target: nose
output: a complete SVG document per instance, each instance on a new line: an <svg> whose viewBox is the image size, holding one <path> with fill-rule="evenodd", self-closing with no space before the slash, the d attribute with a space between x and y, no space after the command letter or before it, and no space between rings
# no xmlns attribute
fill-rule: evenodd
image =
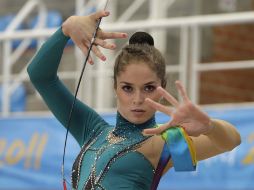
<svg viewBox="0 0 254 190"><path fill-rule="evenodd" d="M133 98L133 104L135 105L139 105L143 103L145 99L144 94L140 91L136 91Z"/></svg>

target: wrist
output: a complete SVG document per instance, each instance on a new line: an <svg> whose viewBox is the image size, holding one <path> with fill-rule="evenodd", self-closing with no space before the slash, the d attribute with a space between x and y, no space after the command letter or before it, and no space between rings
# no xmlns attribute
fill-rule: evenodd
<svg viewBox="0 0 254 190"><path fill-rule="evenodd" d="M65 21L63 23L61 27L62 27L62 31L65 36L70 37L69 32L69 27L70 29L69 24L69 20L70 20L72 16L70 17Z"/></svg>
<svg viewBox="0 0 254 190"><path fill-rule="evenodd" d="M212 119L210 119L210 122L209 120L207 131L206 131L202 134L207 135L208 135L212 133L215 128L215 125Z"/></svg>
<svg viewBox="0 0 254 190"><path fill-rule="evenodd" d="M61 26L63 34L67 37L69 37L69 36L67 32L65 26L64 28L64 24L62 24L62 28Z"/></svg>

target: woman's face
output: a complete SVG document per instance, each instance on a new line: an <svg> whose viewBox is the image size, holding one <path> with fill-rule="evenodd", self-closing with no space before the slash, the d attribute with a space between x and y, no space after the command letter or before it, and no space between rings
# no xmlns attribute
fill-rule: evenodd
<svg viewBox="0 0 254 190"><path fill-rule="evenodd" d="M126 66L124 71L120 72L117 77L116 89L117 101L117 108L120 114L126 119L131 122L136 124L140 124L145 122L152 117L155 112L156 111L145 103L145 98L149 98L155 101L159 100L161 96L158 93L156 89L159 86L161 86L161 81L153 70L151 70L149 66L143 62L132 61L131 63Z"/></svg>

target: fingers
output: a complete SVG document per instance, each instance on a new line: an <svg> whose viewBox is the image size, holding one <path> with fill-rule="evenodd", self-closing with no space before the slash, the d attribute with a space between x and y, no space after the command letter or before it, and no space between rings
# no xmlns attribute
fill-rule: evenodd
<svg viewBox="0 0 254 190"><path fill-rule="evenodd" d="M157 89L162 96L170 103L175 107L178 107L179 105L178 101L169 93L164 89L162 87L158 87Z"/></svg>
<svg viewBox="0 0 254 190"><path fill-rule="evenodd" d="M116 45L112 43L109 43L101 39L97 38L96 38L94 43L97 45L98 45L104 48L114 50L116 47Z"/></svg>
<svg viewBox="0 0 254 190"><path fill-rule="evenodd" d="M94 63L90 55L88 59L89 64L93 65Z"/></svg>
<svg viewBox="0 0 254 190"><path fill-rule="evenodd" d="M112 39L125 38L129 36L125 33L115 32L103 32L103 31L99 29L98 34L99 37L103 39ZM92 19L97 20L102 17L106 17L109 16L110 12L108 11L107 11L101 10L103 11L99 11L91 15L90 15Z"/></svg>
<svg viewBox="0 0 254 190"><path fill-rule="evenodd" d="M178 101L169 93L164 89L162 87L158 87L157 89L162 96L175 107L177 108L180 105ZM189 97L188 97L185 89L180 81L176 81L175 83L178 91L183 99L183 100L185 103L190 101Z"/></svg>
<svg viewBox="0 0 254 190"><path fill-rule="evenodd" d="M145 130L143 132L147 135L160 135L161 134L170 127L168 123L164 124L156 128L143 129Z"/></svg>
<svg viewBox="0 0 254 190"><path fill-rule="evenodd" d="M86 57L88 53L88 50L85 44L81 43L77 44L77 45L83 53ZM94 63L90 55L88 59L89 64L93 65L92 64Z"/></svg>
<svg viewBox="0 0 254 190"><path fill-rule="evenodd" d="M156 110L157 110L164 113L168 115L171 115L173 111L174 110L172 110L166 106L163 105L154 101L149 98L146 98L145 101L147 104Z"/></svg>
<svg viewBox="0 0 254 190"><path fill-rule="evenodd" d="M184 102L186 102L190 101L185 90L185 89L180 81L176 81L175 83L178 90L178 91L182 97Z"/></svg>
<svg viewBox="0 0 254 190"><path fill-rule="evenodd" d="M104 61L106 61L106 57L100 50L96 45L93 45L92 47L92 51L95 55L96 56L101 60ZM88 45L85 43L81 43L79 44L78 45L78 46L84 54L85 55L89 54L88 53ZM112 48L112 44L102 44L100 45L106 47L111 46L108 48ZM91 64L93 64L92 58L89 56L88 62Z"/></svg>
<svg viewBox="0 0 254 190"><path fill-rule="evenodd" d="M92 46L92 50L95 55L100 59L103 61L106 61L106 58L102 53L97 46Z"/></svg>
<svg viewBox="0 0 254 190"><path fill-rule="evenodd" d="M125 33L119 32L105 32L100 29L99 28L98 35L96 35L102 39L117 39L122 38L126 38L129 36Z"/></svg>
<svg viewBox="0 0 254 190"><path fill-rule="evenodd" d="M106 17L109 16L110 12L108 11L103 10L96 12L90 15L92 19L93 18L95 20L97 20L102 17Z"/></svg>
<svg viewBox="0 0 254 190"><path fill-rule="evenodd" d="M92 47L92 51L95 55L96 56L103 61L107 60L106 59L106 58L97 46L100 46L106 49L114 50L116 47L116 45L115 44L106 42L104 39L109 39L126 38L128 34L124 33L112 32L104 32L100 29L99 29L93 45ZM81 38L77 38L75 42L85 55L86 55L90 45L91 37L89 32L84 32L84 36L81 34L77 35L82 37ZM94 13L89 16L91 18L88 20L92 20L92 23L100 18L108 16L110 13L107 11L102 10ZM93 62L90 56L89 57L88 61L92 64ZM89 24L88 28L92 29ZM89 30L90 32L93 30Z"/></svg>

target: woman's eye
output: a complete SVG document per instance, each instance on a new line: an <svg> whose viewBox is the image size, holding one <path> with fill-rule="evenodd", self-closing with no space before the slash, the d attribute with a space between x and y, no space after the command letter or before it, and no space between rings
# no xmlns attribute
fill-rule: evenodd
<svg viewBox="0 0 254 190"><path fill-rule="evenodd" d="M122 89L126 92L132 92L133 88L130 86L126 86L128 85L122 87Z"/></svg>
<svg viewBox="0 0 254 190"><path fill-rule="evenodd" d="M144 90L146 91L144 92L153 92L156 88L156 87L152 85L147 85L149 86L145 86Z"/></svg>

